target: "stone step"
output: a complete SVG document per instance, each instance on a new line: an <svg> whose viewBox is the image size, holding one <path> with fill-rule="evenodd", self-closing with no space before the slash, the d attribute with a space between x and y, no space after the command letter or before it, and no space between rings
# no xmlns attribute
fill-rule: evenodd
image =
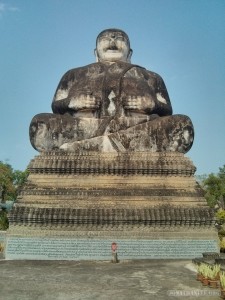
<svg viewBox="0 0 225 300"><path fill-rule="evenodd" d="M66 224L70 225L83 224L107 224L111 225L122 224L131 224L154 225L164 225L166 224L172 226L180 225L191 226L199 226L212 225L214 222L214 213L212 209L207 208L191 208L162 206L149 209L97 209L85 209L57 208L38 208L20 207L16 206L9 214L9 218L10 224L18 225L19 224L24 225L53 224Z"/></svg>

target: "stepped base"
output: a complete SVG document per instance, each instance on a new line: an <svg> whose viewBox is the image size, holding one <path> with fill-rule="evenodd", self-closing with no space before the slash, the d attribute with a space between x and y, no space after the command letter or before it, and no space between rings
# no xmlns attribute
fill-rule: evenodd
<svg viewBox="0 0 225 300"><path fill-rule="evenodd" d="M69 260L92 259L111 259L111 244L115 241L118 245L118 253L119 259L195 258L203 252L218 252L218 237L214 225L214 213L207 205L203 192L194 179L195 168L190 160L180 153L151 153L147 152L114 154L110 153L91 153L76 155L75 154L50 152L41 154L32 161L29 166L30 172L27 183L18 197L16 205L9 215L10 226L7 235L6 259L65 259Z"/></svg>

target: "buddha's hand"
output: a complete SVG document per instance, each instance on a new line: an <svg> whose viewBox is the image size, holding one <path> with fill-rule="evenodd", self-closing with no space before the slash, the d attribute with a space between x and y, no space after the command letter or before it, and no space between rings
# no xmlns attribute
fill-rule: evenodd
<svg viewBox="0 0 225 300"><path fill-rule="evenodd" d="M88 95L82 94L80 95L71 99L69 104L68 107L77 111L85 109L97 110L100 106L100 99L92 95L86 94Z"/></svg>
<svg viewBox="0 0 225 300"><path fill-rule="evenodd" d="M127 110L131 110L139 112L143 112L147 113L153 111L156 105L155 106L155 102L150 96L146 95L148 96L129 96L124 99L123 98L124 105L124 109Z"/></svg>

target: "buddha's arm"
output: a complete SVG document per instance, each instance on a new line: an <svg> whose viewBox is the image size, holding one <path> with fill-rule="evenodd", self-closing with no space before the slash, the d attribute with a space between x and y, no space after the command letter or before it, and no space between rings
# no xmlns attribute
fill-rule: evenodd
<svg viewBox="0 0 225 300"><path fill-rule="evenodd" d="M64 114L72 111L72 109L69 109L69 104L71 100L67 98L63 99L62 99L55 101L57 100L53 100L52 105L52 111L56 114Z"/></svg>
<svg viewBox="0 0 225 300"><path fill-rule="evenodd" d="M68 71L62 78L58 86L53 99L52 105L52 109L54 113L58 114L62 114L69 113L73 115L88 117L95 116L95 112L99 107L100 103L100 99L94 96L90 92L89 94L81 91L81 89L76 88L76 70ZM78 78L79 80L79 75Z"/></svg>
<svg viewBox="0 0 225 300"><path fill-rule="evenodd" d="M155 89L156 95L156 102L155 113L159 115L159 116L163 116L172 115L172 108L169 96L164 82L162 78L158 75L157 74L156 81L156 91Z"/></svg>
<svg viewBox="0 0 225 300"><path fill-rule="evenodd" d="M72 115L82 117L97 117L97 113L96 113L99 108L100 104L100 100L93 96L80 94L80 96L62 99L53 101L52 105L52 109L54 113L58 114L62 114L69 113Z"/></svg>
<svg viewBox="0 0 225 300"><path fill-rule="evenodd" d="M130 74L134 76L124 77L123 83L122 98L126 116L153 115L166 116L172 114L172 109L168 93L165 85L161 77L157 74L153 72L138 68L136 70L138 76L135 77L135 74ZM141 75L139 74L141 69Z"/></svg>
<svg viewBox="0 0 225 300"><path fill-rule="evenodd" d="M59 114L63 114L67 113L71 111L71 109L69 109L69 104L71 100L69 96L69 94L70 90L74 83L75 79L74 72L70 71L68 71L62 78L59 83L54 96L52 103L52 109L54 113Z"/></svg>

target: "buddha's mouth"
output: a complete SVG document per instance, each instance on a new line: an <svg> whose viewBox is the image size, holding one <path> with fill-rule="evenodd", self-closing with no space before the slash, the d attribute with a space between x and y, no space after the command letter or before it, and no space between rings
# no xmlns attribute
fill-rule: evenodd
<svg viewBox="0 0 225 300"><path fill-rule="evenodd" d="M115 52L119 51L119 48L115 46L111 46L106 49L106 50L111 52Z"/></svg>
<svg viewBox="0 0 225 300"><path fill-rule="evenodd" d="M116 50L107 50L107 53L118 53L120 51Z"/></svg>

